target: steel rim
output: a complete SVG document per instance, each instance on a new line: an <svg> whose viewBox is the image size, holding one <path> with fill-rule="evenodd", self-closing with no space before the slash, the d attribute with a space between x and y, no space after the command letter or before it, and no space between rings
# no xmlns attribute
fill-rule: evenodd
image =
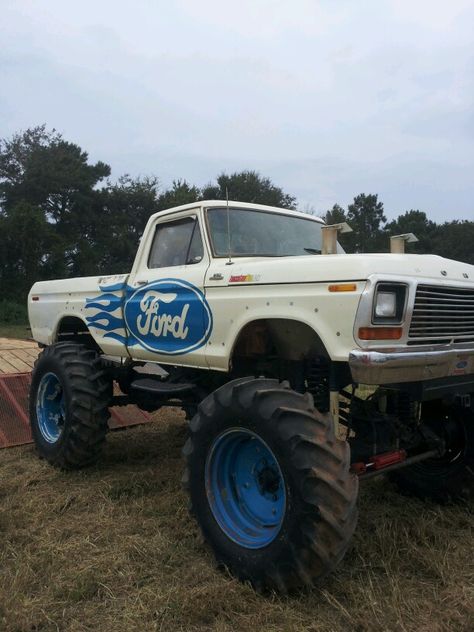
<svg viewBox="0 0 474 632"><path fill-rule="evenodd" d="M215 519L222 530L231 540L246 548L255 549L267 546L277 537L283 522L286 506L286 493L284 479L277 458L263 439L253 432L243 428L232 428L218 436L211 445L206 462L206 491L209 504Z"/></svg>
<svg viewBox="0 0 474 632"><path fill-rule="evenodd" d="M63 432L66 415L64 391L59 379L55 374L50 372L44 375L41 379L38 388L36 403L36 413L38 425L41 434L45 441L52 444L56 442Z"/></svg>
<svg viewBox="0 0 474 632"><path fill-rule="evenodd" d="M428 459L418 464L416 469L425 473L438 476L448 474L455 467L464 468L464 457L468 443L468 439L462 417L461 415L454 413L448 414L444 413L437 419L427 424L432 428L436 434L444 440L446 449L445 453L442 456Z"/></svg>

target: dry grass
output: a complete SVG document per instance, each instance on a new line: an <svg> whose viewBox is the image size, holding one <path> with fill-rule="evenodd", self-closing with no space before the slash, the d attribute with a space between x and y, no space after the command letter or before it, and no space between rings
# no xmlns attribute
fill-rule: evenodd
<svg viewBox="0 0 474 632"><path fill-rule="evenodd" d="M186 499L179 486L183 463L179 453L186 433L183 417L170 409L159 413L154 424L111 434L103 462L94 469L77 473L60 473L37 459L31 447L0 451L0 628L2 632L85 631L104 632L172 630L259 631L328 631L415 630L428 632L474 630L473 507L440 507L399 496L384 479L375 481L363 487L360 506L361 517L353 549L339 569L322 588L292 598L262 597L215 569L212 557L201 540L197 525L187 516Z"/></svg>

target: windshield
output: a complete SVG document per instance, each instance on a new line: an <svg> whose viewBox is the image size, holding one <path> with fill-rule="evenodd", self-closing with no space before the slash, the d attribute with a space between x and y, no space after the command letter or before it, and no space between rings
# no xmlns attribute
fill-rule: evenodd
<svg viewBox="0 0 474 632"><path fill-rule="evenodd" d="M234 257L255 256L296 256L321 253L322 238L321 231L322 224L314 220L257 210L230 208L227 215L227 208L213 208L208 210L208 221L212 245L215 256L220 257L229 256L229 238L228 223L230 230L230 255Z"/></svg>

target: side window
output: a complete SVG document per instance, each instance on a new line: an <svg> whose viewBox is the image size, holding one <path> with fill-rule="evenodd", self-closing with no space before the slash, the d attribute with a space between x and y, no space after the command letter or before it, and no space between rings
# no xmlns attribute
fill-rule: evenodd
<svg viewBox="0 0 474 632"><path fill-rule="evenodd" d="M148 269L185 265L188 264L197 263L202 260L203 254L203 246L198 221L192 217L182 219L157 225L148 261Z"/></svg>

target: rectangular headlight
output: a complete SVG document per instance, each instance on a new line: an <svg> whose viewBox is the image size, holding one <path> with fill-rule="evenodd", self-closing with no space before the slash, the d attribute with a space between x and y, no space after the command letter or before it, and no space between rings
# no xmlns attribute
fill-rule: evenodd
<svg viewBox="0 0 474 632"><path fill-rule="evenodd" d="M407 291L407 285L399 283L378 283L375 294L374 300L372 320L373 324L399 324L403 321L406 303Z"/></svg>
<svg viewBox="0 0 474 632"><path fill-rule="evenodd" d="M377 317L394 318L396 315L396 292L385 292L379 291L376 296L375 309L375 316Z"/></svg>

